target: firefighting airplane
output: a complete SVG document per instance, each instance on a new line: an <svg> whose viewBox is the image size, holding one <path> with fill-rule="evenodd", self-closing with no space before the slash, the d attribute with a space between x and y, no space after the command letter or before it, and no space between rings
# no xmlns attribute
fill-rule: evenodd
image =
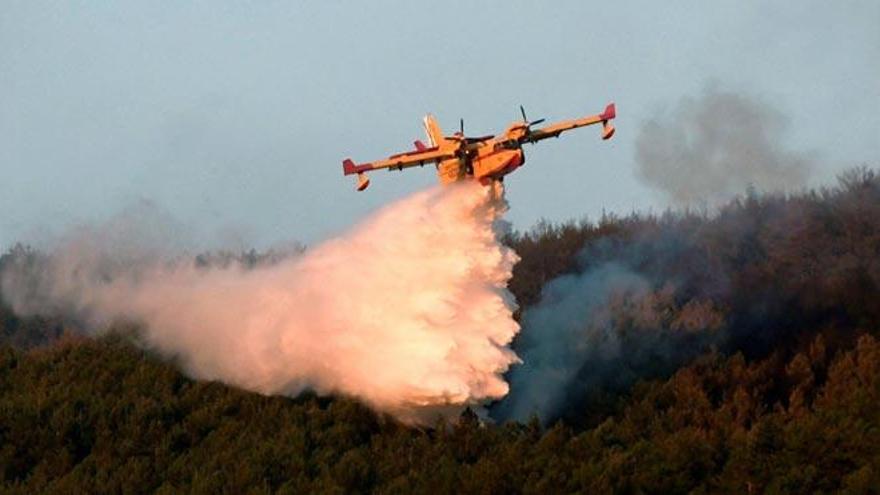
<svg viewBox="0 0 880 495"><path fill-rule="evenodd" d="M418 140L414 142L415 150L393 155L386 159L368 163L356 164L350 159L343 160L343 175L357 174L357 191L363 191L371 183L365 172L379 169L398 170L432 163L436 164L439 181L443 184L470 179L477 180L486 185L503 180L503 177L525 163L525 156L521 145L559 136L563 132L580 127L601 123L603 127L602 139L607 140L613 136L615 129L610 121L616 117L615 103L609 103L601 114L559 122L542 128L532 129L546 119L529 121L522 106L520 108L523 118L522 122L514 122L499 136L490 135L477 137L464 136L463 119L460 124L460 131L450 136L444 136L435 118L429 114L423 119L429 146Z"/></svg>

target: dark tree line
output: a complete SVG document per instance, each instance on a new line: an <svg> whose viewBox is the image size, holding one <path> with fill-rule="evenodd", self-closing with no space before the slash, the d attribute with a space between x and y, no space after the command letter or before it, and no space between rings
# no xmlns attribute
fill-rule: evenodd
<svg viewBox="0 0 880 495"><path fill-rule="evenodd" d="M265 397L218 384L190 381L169 365L133 348L120 337L63 339L51 347L25 352L6 347L0 353L0 479L7 493L271 493L828 493L877 493L880 480L880 341L864 334L852 348L831 353L822 336L786 360L780 352L750 363L741 355L708 354L664 380L638 383L618 412L589 430L572 429L561 422L545 430L538 423L486 425L466 413L456 425L431 429L408 428L349 399Z"/></svg>

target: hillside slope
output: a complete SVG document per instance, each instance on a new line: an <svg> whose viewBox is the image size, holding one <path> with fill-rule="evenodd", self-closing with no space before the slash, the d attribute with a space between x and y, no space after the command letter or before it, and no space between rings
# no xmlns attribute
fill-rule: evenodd
<svg viewBox="0 0 880 495"><path fill-rule="evenodd" d="M561 493L575 491L601 493L746 493L750 490L795 493L848 489L850 493L876 493L880 478L880 342L864 335L853 349L830 354L820 337L806 351L786 360L777 355L748 364L740 353L728 358L712 353L677 371L669 380L640 383L618 412L594 428L578 431L559 424L544 431L535 421L528 424L483 425L466 413L456 426L426 431L408 428L346 399L264 397L214 383L196 383L117 338L66 340L44 350L25 352L4 348L0 353L0 464L3 491L14 493L119 493L123 492L264 493Z"/></svg>
<svg viewBox="0 0 880 495"><path fill-rule="evenodd" d="M602 301L604 338L616 340L618 355L577 354L572 375L561 389L565 398L556 412L561 421L545 428L536 420L487 425L467 411L456 425L424 429L408 428L347 398L265 397L220 384L191 381L170 364L130 344L137 328L117 328L101 339L81 337L76 327L57 318L19 318L0 301L0 463L2 490L14 493L194 492L199 493L564 493L809 493L814 492L877 493L880 481L880 177L863 168L843 175L839 187L785 197L750 195L723 208L718 215L676 214L604 218L597 224L546 225L506 240L522 257L510 285L522 307L523 335L513 344L526 360L544 331L529 315L547 305L551 281L585 279L609 263L641 278L640 290L620 290ZM587 349L598 328L595 317L574 321L564 344ZM0 258L0 265L36 256L40 253L18 248ZM575 303L596 304L594 291L565 293Z"/></svg>

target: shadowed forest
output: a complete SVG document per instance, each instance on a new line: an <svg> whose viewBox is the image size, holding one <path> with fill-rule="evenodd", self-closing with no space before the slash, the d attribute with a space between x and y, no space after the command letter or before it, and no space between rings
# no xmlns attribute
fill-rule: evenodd
<svg viewBox="0 0 880 495"><path fill-rule="evenodd" d="M565 377L551 384L559 392L542 417L512 422L508 398L489 407L487 421L467 409L455 424L413 429L345 397L266 397L220 384L192 381L156 355L130 344L139 337L136 325L119 325L102 338L86 337L76 323L53 317L18 317L0 297L0 480L4 492L17 493L275 493L880 493L880 185L880 175L862 167L842 174L836 186L790 195L760 194L750 191L711 214L685 211L655 215L607 216L594 223L543 224L528 232L510 234L505 240L521 257L509 286L518 301L522 332L512 346L527 363L546 354L548 344L566 348ZM554 298L595 306L565 332L546 334L540 324L554 320L532 316L554 308ZM274 256L253 253L204 255L202 262L258 265ZM41 253L19 245L0 257L0 267L40 262ZM550 376L537 368L535 375L511 373L511 399L528 393L531 376Z"/></svg>

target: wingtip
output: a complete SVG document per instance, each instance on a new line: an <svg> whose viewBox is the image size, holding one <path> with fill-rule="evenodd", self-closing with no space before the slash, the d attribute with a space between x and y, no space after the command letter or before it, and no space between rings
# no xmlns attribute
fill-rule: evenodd
<svg viewBox="0 0 880 495"><path fill-rule="evenodd" d="M616 107L614 102L610 102L606 107L604 111L601 115L602 120L610 120L616 118Z"/></svg>
<svg viewBox="0 0 880 495"><path fill-rule="evenodd" d="M350 158L346 158L343 162L343 169L344 175L350 175L356 173L356 166L354 162Z"/></svg>

